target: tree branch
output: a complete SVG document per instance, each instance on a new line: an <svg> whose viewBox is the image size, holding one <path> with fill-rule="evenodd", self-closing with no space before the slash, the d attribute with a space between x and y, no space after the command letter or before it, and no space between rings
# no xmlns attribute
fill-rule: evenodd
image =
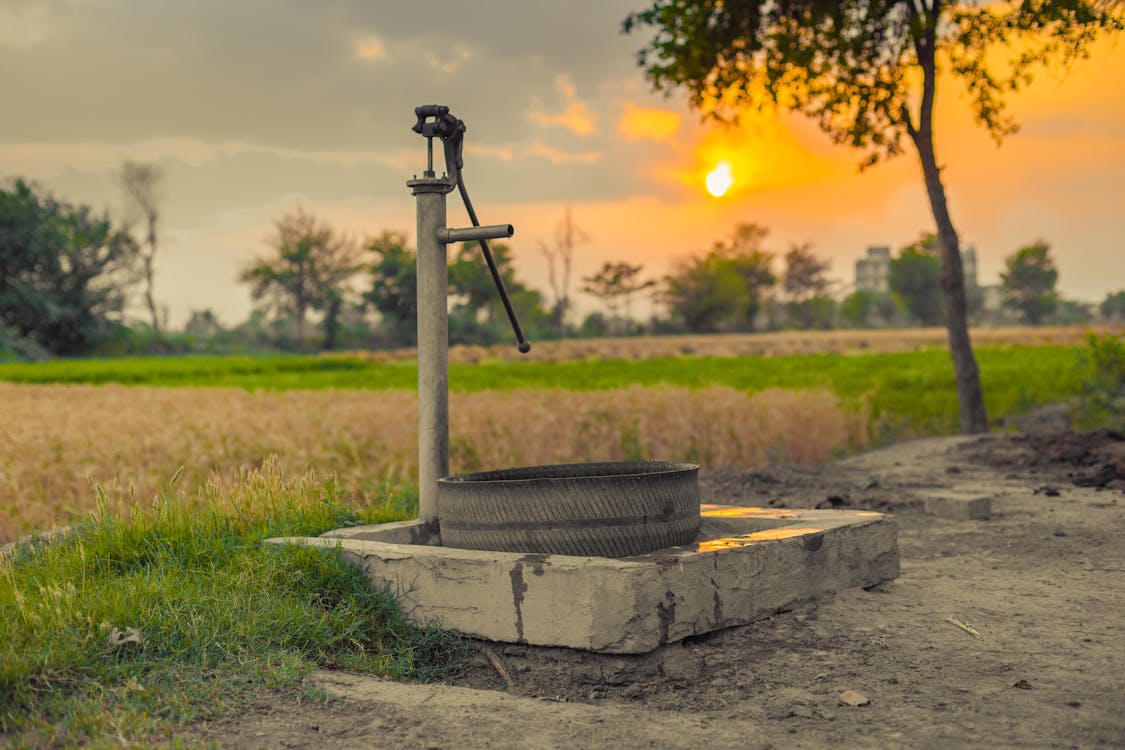
<svg viewBox="0 0 1125 750"><path fill-rule="evenodd" d="M900 105L900 115L905 128L912 141L917 141L917 130L913 124L911 114L906 104L904 103Z"/></svg>

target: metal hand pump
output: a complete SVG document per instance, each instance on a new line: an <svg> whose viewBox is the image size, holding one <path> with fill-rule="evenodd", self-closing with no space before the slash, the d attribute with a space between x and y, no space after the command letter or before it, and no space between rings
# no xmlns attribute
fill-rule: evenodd
<svg viewBox="0 0 1125 750"><path fill-rule="evenodd" d="M448 276L446 244L478 240L516 335L520 352L529 352L530 345L523 336L502 279L487 243L488 239L512 237L514 230L510 224L481 226L472 207L461 175L464 123L449 113L448 106L426 105L415 108L416 121L413 130L427 138L427 168L422 177L407 181L416 199L417 215L418 415L419 421L419 518L436 528L438 523L437 480L449 474L448 364ZM457 186L473 224L472 228L452 229L446 227L446 195ZM447 175L437 177L433 168L433 141L436 136L443 141Z"/></svg>

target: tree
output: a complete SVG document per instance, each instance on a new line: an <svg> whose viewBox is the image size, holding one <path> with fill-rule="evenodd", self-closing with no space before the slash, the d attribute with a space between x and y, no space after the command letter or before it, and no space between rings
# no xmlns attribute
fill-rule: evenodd
<svg viewBox="0 0 1125 750"><path fill-rule="evenodd" d="M1116 32L1125 27L1121 0L1020 0L1010 3L951 3L946 0L844 0L832 3L803 0L732 2L725 0L656 0L649 9L628 15L622 26L627 33L641 27L654 27L655 35L637 59L655 86L668 92L684 87L693 105L707 115L726 119L743 107L779 106L810 117L837 143L866 151L863 167L899 155L908 139L917 153L940 244L942 293L949 345L957 376L962 432L975 433L989 429L977 368L968 333L966 299L957 232L949 212L935 147L934 104L943 66L966 85L975 118L999 142L1017 128L1006 110L1005 95L1030 83L1033 66L1058 61L1065 65L1084 56L1100 31Z"/></svg>
<svg viewBox="0 0 1125 750"><path fill-rule="evenodd" d="M416 251L406 245L406 236L403 232L385 231L379 236L368 241L367 250L375 255L375 260L367 267L372 276L372 286L364 295L364 300L372 305L381 315L383 331L389 336L391 345L410 346L416 344L417 330L417 274Z"/></svg>
<svg viewBox="0 0 1125 750"><path fill-rule="evenodd" d="M1049 244L1040 240L1032 244L1021 248L1014 254L1006 258L1006 272L1001 273L1001 296L1005 305L1019 313L1025 323L1037 325L1055 310L1059 301L1055 288L1058 278L1058 272L1051 257Z"/></svg>
<svg viewBox="0 0 1125 750"><path fill-rule="evenodd" d="M184 333L202 339L210 339L224 332L224 328L217 315L209 308L201 310L192 310L189 319L184 327Z"/></svg>
<svg viewBox="0 0 1125 750"><path fill-rule="evenodd" d="M406 237L404 233L384 231L381 236L370 240L367 249L375 254L376 260L367 267L372 276L372 287L363 296L382 316L382 329L392 345L414 345L417 333L417 295L416 250L406 245ZM453 303L449 316L450 341L457 343L486 344L503 340L508 334L508 319L500 313L501 307L494 283L477 243L464 243L448 265L448 289ZM510 246L495 242L490 248L524 333L538 337L552 327L550 314L544 310L540 293L526 288L513 274Z"/></svg>
<svg viewBox="0 0 1125 750"><path fill-rule="evenodd" d="M671 273L665 277L661 298L673 316L692 332L740 331L753 330L754 320L769 289L778 281L771 270L773 255L762 248L762 243L769 231L763 227L750 223L737 226L729 242L716 242L709 253L675 261Z"/></svg>
<svg viewBox="0 0 1125 750"><path fill-rule="evenodd" d="M626 262L607 262L595 273L583 278L582 291L595 296L605 304L610 314L609 326L611 331L623 320L620 311L623 305L625 322L631 320L631 301L633 296L639 292L654 287L656 282L652 280L641 280L640 275L643 270L643 265L633 265Z"/></svg>
<svg viewBox="0 0 1125 750"><path fill-rule="evenodd" d="M1120 321L1125 320L1125 290L1119 290L1115 292L1108 293L1099 308L1101 314L1106 320Z"/></svg>
<svg viewBox="0 0 1125 750"><path fill-rule="evenodd" d="M150 313L153 330L159 335L161 327L153 292L154 278L154 261L157 250L157 226L160 212L159 207L162 172L155 164L143 164L125 160L118 179L129 203L131 214L139 214L146 227L145 241L139 254L142 266L143 279L145 283L144 294L146 305Z"/></svg>
<svg viewBox="0 0 1125 750"><path fill-rule="evenodd" d="M274 257L257 259L241 272L240 281L251 284L252 298L277 315L291 315L295 321L297 343L303 347L306 340L305 324L308 312L327 308L335 294L345 295L347 283L361 267L354 244L350 239L336 233L329 225L320 222L299 205L275 222L275 235L269 242L275 253Z"/></svg>
<svg viewBox="0 0 1125 750"><path fill-rule="evenodd" d="M0 327L54 354L69 356L87 354L121 325L127 290L136 280L137 246L125 231L114 226L107 214L97 214L88 206L65 203L19 178L0 189Z"/></svg>
<svg viewBox="0 0 1125 750"><path fill-rule="evenodd" d="M478 243L471 242L462 244L449 266L449 291L454 303L449 319L451 340L459 343L490 344L505 340L511 336L510 326L494 282ZM490 250L522 329L529 338L539 338L553 327L551 314L544 310L540 292L528 288L515 276L511 247L504 243L491 243Z"/></svg>
<svg viewBox="0 0 1125 750"><path fill-rule="evenodd" d="M793 245L784 257L785 269L782 279L782 286L788 300L787 306L790 318L803 328L831 328L831 316L834 305L826 293L830 285L826 274L831 263L818 258L811 250L811 245Z"/></svg>
<svg viewBox="0 0 1125 750"><path fill-rule="evenodd" d="M119 230L115 230L107 216L99 216L86 206L73 206L42 192L33 184L17 179L0 189L0 323L17 332L19 336L35 339L54 353L81 354L111 316L119 323L128 283L129 262L135 257L135 245Z"/></svg>
<svg viewBox="0 0 1125 750"><path fill-rule="evenodd" d="M464 312L485 323L490 323L500 320L502 307L496 287L477 241L461 244L449 265L449 293L456 298L455 308L460 307ZM505 243L490 243L490 249L501 278L511 298L524 288L523 284L516 280L512 263L511 247ZM503 321L507 326L506 316Z"/></svg>
<svg viewBox="0 0 1125 750"><path fill-rule="evenodd" d="M840 303L840 315L849 327L856 328L865 328L871 325L871 317L876 304L877 294L869 291L858 290L845 297Z"/></svg>
<svg viewBox="0 0 1125 750"><path fill-rule="evenodd" d="M918 241L901 249L899 255L891 260L888 284L892 293L911 317L924 326L940 325L942 318L941 294L939 289L941 274L941 262L936 254L934 234L925 235Z"/></svg>
<svg viewBox="0 0 1125 750"><path fill-rule="evenodd" d="M584 230L574 224L572 214L568 207L556 228L554 245L549 246L545 243L541 243L541 250L548 263L548 276L553 298L551 309L557 334L561 337L565 332L565 317L570 305L570 281L575 246L589 241L590 237Z"/></svg>

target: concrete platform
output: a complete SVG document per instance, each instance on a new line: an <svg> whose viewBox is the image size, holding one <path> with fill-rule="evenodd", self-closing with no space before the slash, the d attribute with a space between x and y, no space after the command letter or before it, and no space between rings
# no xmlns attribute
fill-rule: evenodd
<svg viewBox="0 0 1125 750"><path fill-rule="evenodd" d="M872 586L899 574L895 521L884 514L862 511L764 509L753 507L704 505L702 530L696 543L622 559L477 551L442 547L435 531L417 521L337 530L321 537L270 539L275 544L305 544L335 549L363 568L377 585L390 588L412 620L488 640L565 647L611 653L645 653L680 639L760 619L841 588Z"/></svg>

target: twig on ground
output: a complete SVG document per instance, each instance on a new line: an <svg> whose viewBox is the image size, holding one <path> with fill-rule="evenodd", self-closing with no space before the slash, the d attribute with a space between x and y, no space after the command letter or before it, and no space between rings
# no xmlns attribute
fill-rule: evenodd
<svg viewBox="0 0 1125 750"><path fill-rule="evenodd" d="M980 638L982 637L980 632L970 625L961 621L955 617L949 617L946 621L951 623L967 633L975 637Z"/></svg>
<svg viewBox="0 0 1125 750"><path fill-rule="evenodd" d="M507 670L500 661L497 655L491 649L485 648L480 649L503 680L508 690L510 691L514 690L514 684Z"/></svg>

